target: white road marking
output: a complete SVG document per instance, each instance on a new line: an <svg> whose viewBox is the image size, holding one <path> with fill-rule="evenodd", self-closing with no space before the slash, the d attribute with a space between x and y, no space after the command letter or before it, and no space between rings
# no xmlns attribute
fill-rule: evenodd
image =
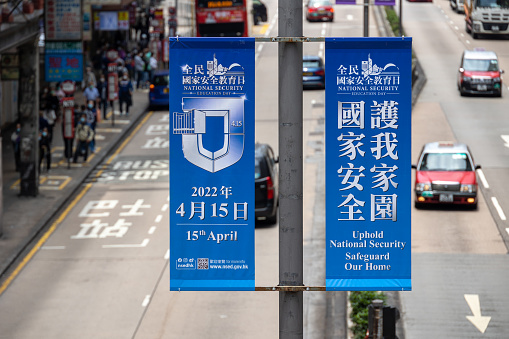
<svg viewBox="0 0 509 339"><path fill-rule="evenodd" d="M161 210L164 212L168 210L169 205L168 204L164 204Z"/></svg>
<svg viewBox="0 0 509 339"><path fill-rule="evenodd" d="M41 247L40 248L40 249L47 250L62 250L66 248L66 246L43 246Z"/></svg>
<svg viewBox="0 0 509 339"><path fill-rule="evenodd" d="M142 303L142 307L144 307L148 306L148 305L150 301L151 297L150 295L146 295Z"/></svg>
<svg viewBox="0 0 509 339"><path fill-rule="evenodd" d="M152 235L155 231L157 228L156 226L152 226L152 228L151 226L148 232L148 234Z"/></svg>
<svg viewBox="0 0 509 339"><path fill-rule="evenodd" d="M162 219L163 216L162 215L158 215L155 220L156 223L159 223Z"/></svg>
<svg viewBox="0 0 509 339"><path fill-rule="evenodd" d="M507 228L505 229L509 236L509 228Z"/></svg>
<svg viewBox="0 0 509 339"><path fill-rule="evenodd" d="M146 247L150 240L145 238L141 244L124 244L106 245L101 246L104 248L137 248Z"/></svg>
<svg viewBox="0 0 509 339"><path fill-rule="evenodd" d="M471 310L473 316L465 316L481 333L484 333L492 317L486 316L481 316L481 308L479 299L479 295L475 294L465 294L464 297Z"/></svg>
<svg viewBox="0 0 509 339"><path fill-rule="evenodd" d="M465 41L467 42L465 43L470 44L470 41L468 40Z"/></svg>
<svg viewBox="0 0 509 339"><path fill-rule="evenodd" d="M484 174L482 170L480 169L478 169L477 172L482 183L485 189L488 189L490 187Z"/></svg>
<svg viewBox="0 0 509 339"><path fill-rule="evenodd" d="M168 249L165 255L164 258L166 260L170 259L169 258L169 250Z"/></svg>
<svg viewBox="0 0 509 339"><path fill-rule="evenodd" d="M347 20L352 21L354 18L354 16L350 14L349 14L346 16Z"/></svg>
<svg viewBox="0 0 509 339"><path fill-rule="evenodd" d="M509 148L509 135L501 135L501 137L504 141L504 146ZM509 87L508 88L509 90Z"/></svg>
<svg viewBox="0 0 509 339"><path fill-rule="evenodd" d="M496 197L492 197L491 199L493 204L497 211L501 220L504 221L506 220L506 217Z"/></svg>

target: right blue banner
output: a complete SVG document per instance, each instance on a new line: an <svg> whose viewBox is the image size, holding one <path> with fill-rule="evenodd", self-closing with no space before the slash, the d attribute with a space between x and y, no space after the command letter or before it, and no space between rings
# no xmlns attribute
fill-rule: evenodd
<svg viewBox="0 0 509 339"><path fill-rule="evenodd" d="M326 76L326 290L411 290L411 88L412 38L325 38Z"/></svg>

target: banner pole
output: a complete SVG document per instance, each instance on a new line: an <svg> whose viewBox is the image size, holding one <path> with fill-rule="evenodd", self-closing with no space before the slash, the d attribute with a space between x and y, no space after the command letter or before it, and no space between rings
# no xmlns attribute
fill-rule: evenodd
<svg viewBox="0 0 509 339"><path fill-rule="evenodd" d="M303 286L303 105L302 68L303 46L300 41L289 39L278 44L279 76L279 172L280 191L279 210L279 286ZM303 338L303 291L291 291L283 289L279 293L279 338ZM302 10L302 1L280 0L278 12L279 16L278 31L280 37L303 37Z"/></svg>

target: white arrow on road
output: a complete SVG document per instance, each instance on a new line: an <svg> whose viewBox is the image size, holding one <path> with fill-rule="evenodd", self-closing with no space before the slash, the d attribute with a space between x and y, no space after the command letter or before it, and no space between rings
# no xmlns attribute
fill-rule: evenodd
<svg viewBox="0 0 509 339"><path fill-rule="evenodd" d="M473 316L465 316L481 333L484 333L487 328L490 321L491 317L481 315L481 310L479 298L479 295L475 294L465 294L464 297L472 312Z"/></svg>

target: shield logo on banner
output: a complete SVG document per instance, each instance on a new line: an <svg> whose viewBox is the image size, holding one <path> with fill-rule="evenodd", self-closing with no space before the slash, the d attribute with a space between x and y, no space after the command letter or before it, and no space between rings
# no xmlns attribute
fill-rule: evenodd
<svg viewBox="0 0 509 339"><path fill-rule="evenodd" d="M244 148L243 113L242 114L242 120L238 119L233 119L233 116L238 116L240 112L233 112L227 109L222 110L193 109L183 113L175 112L173 115L173 134L182 134L182 148L184 156L191 163L209 172L214 173L226 168L238 162L242 157ZM215 144L214 148L210 149L210 144ZM215 119L215 124L210 122Z"/></svg>

